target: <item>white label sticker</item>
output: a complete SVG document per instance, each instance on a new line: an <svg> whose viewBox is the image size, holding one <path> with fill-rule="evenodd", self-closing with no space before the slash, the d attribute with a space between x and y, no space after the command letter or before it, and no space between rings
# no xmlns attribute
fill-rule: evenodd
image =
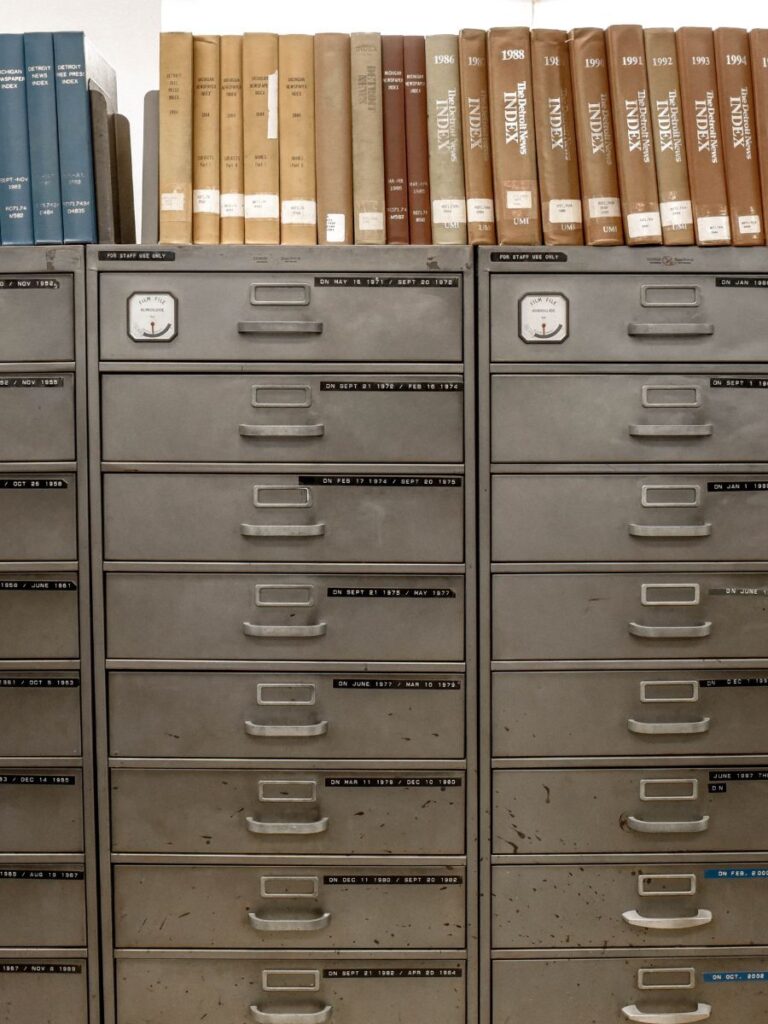
<svg viewBox="0 0 768 1024"><path fill-rule="evenodd" d="M328 243L344 243L346 235L346 216L342 213L327 213L325 219L325 241Z"/></svg>
<svg viewBox="0 0 768 1024"><path fill-rule="evenodd" d="M575 223L580 223L582 219L582 211L580 199L557 199L549 201L549 221L554 224Z"/></svg>
<svg viewBox="0 0 768 1024"><path fill-rule="evenodd" d="M739 232L743 234L759 234L761 229L761 223L759 215L738 216L738 224Z"/></svg>
<svg viewBox="0 0 768 1024"><path fill-rule="evenodd" d="M588 200L589 217L594 219L619 217L621 213L620 202L617 197L593 197Z"/></svg>
<svg viewBox="0 0 768 1024"><path fill-rule="evenodd" d="M531 190L506 190L506 208L511 210L530 209L533 204L533 198Z"/></svg>
<svg viewBox="0 0 768 1024"><path fill-rule="evenodd" d="M457 224L465 224L467 219L467 211L465 199L445 199L436 199L432 201L433 220L436 224L447 226Z"/></svg>
<svg viewBox="0 0 768 1024"><path fill-rule="evenodd" d="M281 205L281 220L283 224L300 225L316 225L316 205L315 201L303 200L284 200Z"/></svg>
<svg viewBox="0 0 768 1024"><path fill-rule="evenodd" d="M660 208L661 222L663 227L672 228L682 228L692 226L693 222L692 205L690 201L679 200L660 203Z"/></svg>
<svg viewBox="0 0 768 1024"><path fill-rule="evenodd" d="M384 215L382 212L363 211L358 214L358 231L383 231L385 226Z"/></svg>
<svg viewBox="0 0 768 1024"><path fill-rule="evenodd" d="M278 70L267 76L267 140L278 139Z"/></svg>
<svg viewBox="0 0 768 1024"><path fill-rule="evenodd" d="M730 225L728 216L713 216L709 217L701 217L697 218L697 228L700 241L718 241L729 242L731 237L730 232Z"/></svg>
<svg viewBox="0 0 768 1024"><path fill-rule="evenodd" d="M492 199L482 198L470 198L466 199L467 217L469 223L494 223L494 208Z"/></svg>
<svg viewBox="0 0 768 1024"><path fill-rule="evenodd" d="M200 189L193 192L193 212L200 214L219 214L220 208L220 193L218 189Z"/></svg>
<svg viewBox="0 0 768 1024"><path fill-rule="evenodd" d="M245 196L245 217L248 219L273 219L277 220L279 217L279 198L277 194L251 194Z"/></svg>
<svg viewBox="0 0 768 1024"><path fill-rule="evenodd" d="M235 193L222 193L220 202L222 218L240 218L244 216L244 195Z"/></svg>
<svg viewBox="0 0 768 1024"><path fill-rule="evenodd" d="M657 237L661 237L661 224L660 213L653 211L647 211L640 213L632 213L627 216L627 220L628 234L630 239Z"/></svg>
<svg viewBox="0 0 768 1024"><path fill-rule="evenodd" d="M161 194L161 211L166 212L183 212L185 208L185 196L184 192L171 192Z"/></svg>

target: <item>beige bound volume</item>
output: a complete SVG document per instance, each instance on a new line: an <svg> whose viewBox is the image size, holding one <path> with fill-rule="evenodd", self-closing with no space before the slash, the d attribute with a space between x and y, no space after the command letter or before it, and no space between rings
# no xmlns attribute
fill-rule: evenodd
<svg viewBox="0 0 768 1024"><path fill-rule="evenodd" d="M220 48L218 36L195 36L193 42L194 80L193 114L193 241L198 244L218 244L220 240L220 113Z"/></svg>
<svg viewBox="0 0 768 1024"><path fill-rule="evenodd" d="M221 148L220 163L221 185L221 243L226 244L243 244L244 237L243 150L242 36L221 36Z"/></svg>
<svg viewBox="0 0 768 1024"><path fill-rule="evenodd" d="M353 168L354 236L356 244L382 244L386 242L385 212L385 183L383 127L381 38L379 33L352 33L351 38L351 81Z"/></svg>
<svg viewBox="0 0 768 1024"><path fill-rule="evenodd" d="M160 39L159 144L159 242L170 244L192 243L192 145L193 89L193 42L191 33L161 33Z"/></svg>
<svg viewBox="0 0 768 1024"><path fill-rule="evenodd" d="M281 35L279 39L279 109L280 143L279 147L281 244L310 245L317 243L314 99L314 43L311 35Z"/></svg>
<svg viewBox="0 0 768 1024"><path fill-rule="evenodd" d="M318 239L321 244L352 244L354 240L353 214L350 37L344 34L322 33L315 35L315 112L317 197L318 211Z"/></svg>
<svg viewBox="0 0 768 1024"><path fill-rule="evenodd" d="M457 37L453 35L432 35L425 38L430 189L432 220L432 235L434 244L466 244L467 238L461 118L460 90Z"/></svg>
<svg viewBox="0 0 768 1024"><path fill-rule="evenodd" d="M491 147L487 69L487 47L486 32L476 29L463 29L459 35L462 139L464 159L464 179L467 213L467 241L471 244L495 244L496 236L493 191L493 173Z"/></svg>
<svg viewBox="0 0 768 1024"><path fill-rule="evenodd" d="M277 244L280 240L279 199L279 177L278 56L278 35L264 33L249 33L243 39L244 193L245 243Z"/></svg>

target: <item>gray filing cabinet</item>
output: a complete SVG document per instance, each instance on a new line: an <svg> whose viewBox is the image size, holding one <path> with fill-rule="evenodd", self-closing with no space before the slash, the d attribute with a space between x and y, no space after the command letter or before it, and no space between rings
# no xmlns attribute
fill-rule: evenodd
<svg viewBox="0 0 768 1024"><path fill-rule="evenodd" d="M768 436L768 277L763 250L483 249L478 256L481 749L482 872L482 1020L496 1024L590 1024L594 1021L674 1022L768 1020L768 831L763 828L768 794Z"/></svg>
<svg viewBox="0 0 768 1024"><path fill-rule="evenodd" d="M16 1024L39 1024L55 1011L57 1024L99 1022L98 912L91 714L90 585L86 457L87 451L84 252L80 247L16 248L0 248L0 719L0 1004L3 1019Z"/></svg>
<svg viewBox="0 0 768 1024"><path fill-rule="evenodd" d="M396 1019L405 1024L462 1024L476 1015L476 662L473 261L468 247L350 248L226 247L91 249L89 253L90 401L96 657L102 822L105 1020L119 1024L253 1024L343 1024Z"/></svg>

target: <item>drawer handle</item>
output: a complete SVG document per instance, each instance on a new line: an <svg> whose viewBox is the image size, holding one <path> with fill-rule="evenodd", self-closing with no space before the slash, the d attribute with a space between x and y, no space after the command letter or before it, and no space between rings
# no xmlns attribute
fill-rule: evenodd
<svg viewBox="0 0 768 1024"><path fill-rule="evenodd" d="M655 930L681 930L705 926L713 921L712 911L699 909L694 916L682 917L666 917L658 918L641 916L636 910L626 911L622 913L623 920L632 927Z"/></svg>
<svg viewBox="0 0 768 1024"><path fill-rule="evenodd" d="M316 537L325 535L325 523L298 525L285 524L281 525L260 525L243 523L240 527L241 535L245 537Z"/></svg>
<svg viewBox="0 0 768 1024"><path fill-rule="evenodd" d="M665 337L674 336L687 337L710 336L714 334L714 325L707 323L628 323L627 332L630 337Z"/></svg>
<svg viewBox="0 0 768 1024"><path fill-rule="evenodd" d="M260 917L253 912L249 912L248 917L253 928L258 931L275 932L312 932L322 930L329 925L332 915L328 912L324 912L318 917L306 919L269 919Z"/></svg>
<svg viewBox="0 0 768 1024"><path fill-rule="evenodd" d="M309 334L316 335L323 334L323 322L314 321L238 321L237 330L240 335L262 335L266 334L295 335L305 335Z"/></svg>
<svg viewBox="0 0 768 1024"><path fill-rule="evenodd" d="M244 437L259 437L274 438L293 437L304 438L325 436L325 424L283 424L271 425L239 424L239 434Z"/></svg>
<svg viewBox="0 0 768 1024"><path fill-rule="evenodd" d="M706 637L711 635L712 623L708 621L700 624L689 626L658 626L646 625L632 622L628 624L629 633L637 637L651 639L690 639Z"/></svg>
<svg viewBox="0 0 768 1024"><path fill-rule="evenodd" d="M631 424L628 429L630 436L642 438L647 437L678 438L694 438L711 436L713 432L713 426L710 422L705 424Z"/></svg>
<svg viewBox="0 0 768 1024"><path fill-rule="evenodd" d="M711 720L708 716L697 721L683 722L643 722L630 718L627 723L629 731L633 733L649 735L688 735L705 733L709 731Z"/></svg>
<svg viewBox="0 0 768 1024"><path fill-rule="evenodd" d="M708 522L697 525L649 525L629 523L628 531L631 536L653 538L693 538L710 536L712 532L712 524Z"/></svg>
<svg viewBox="0 0 768 1024"><path fill-rule="evenodd" d="M327 623L323 622L311 625L263 625L244 622L242 627L245 635L250 637L279 638L310 638L324 636L327 631Z"/></svg>
<svg viewBox="0 0 768 1024"><path fill-rule="evenodd" d="M244 725L246 734L257 737L270 737L293 738L313 737L328 734L328 721L324 720L317 723L309 724L263 724L245 721Z"/></svg>
<svg viewBox="0 0 768 1024"><path fill-rule="evenodd" d="M653 834L685 834L705 832L708 828L710 819L707 814L698 819L690 821L649 821L631 816L626 818L629 828L638 833Z"/></svg>
<svg viewBox="0 0 768 1024"><path fill-rule="evenodd" d="M326 1024L331 1020L333 1009L330 1005L326 1005L322 1010L315 1012L291 1012L283 1013L262 1011L258 1006L250 1005L250 1012L256 1024Z"/></svg>
<svg viewBox="0 0 768 1024"><path fill-rule="evenodd" d="M704 1003L698 1003L696 1010L688 1012L658 1013L644 1013L634 1004L622 1008L623 1015L635 1024L696 1024L700 1022L709 1020L711 1013L711 1005Z"/></svg>
<svg viewBox="0 0 768 1024"><path fill-rule="evenodd" d="M329 826L329 818L325 817L309 822L264 822L248 816L246 820L248 831L255 834L264 835L314 835L326 832Z"/></svg>

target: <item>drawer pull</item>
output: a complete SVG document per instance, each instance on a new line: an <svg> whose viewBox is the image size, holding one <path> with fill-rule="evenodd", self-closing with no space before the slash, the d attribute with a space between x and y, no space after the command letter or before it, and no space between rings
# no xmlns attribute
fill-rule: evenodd
<svg viewBox="0 0 768 1024"><path fill-rule="evenodd" d="M325 523L319 523L302 525L298 524L262 525L242 523L240 527L241 535L245 537L316 537L325 535Z"/></svg>
<svg viewBox="0 0 768 1024"><path fill-rule="evenodd" d="M626 331L630 337L667 337L672 336L687 337L710 336L714 334L714 325L707 323L629 323Z"/></svg>
<svg viewBox="0 0 768 1024"><path fill-rule="evenodd" d="M275 932L312 932L322 930L330 924L332 914L325 912L318 917L305 919L269 919L260 917L253 912L249 912L248 917L253 928L258 931Z"/></svg>
<svg viewBox="0 0 768 1024"><path fill-rule="evenodd" d="M625 1017L636 1024L694 1024L709 1020L711 1013L711 1005L704 1003L698 1003L696 1010L688 1012L656 1013L644 1013L635 1005L623 1007L622 1012Z"/></svg>
<svg viewBox="0 0 768 1024"><path fill-rule="evenodd" d="M326 1005L322 1010L315 1012L272 1012L262 1011L258 1006L250 1005L250 1012L256 1024L327 1024L331 1019L333 1010L330 1005Z"/></svg>
<svg viewBox="0 0 768 1024"><path fill-rule="evenodd" d="M691 438L706 437L713 435L713 426L710 422L705 424L631 424L628 429L631 437Z"/></svg>
<svg viewBox="0 0 768 1024"><path fill-rule="evenodd" d="M324 424L281 424L273 425L239 424L239 434L244 437L286 438L291 437L303 438L324 436L325 430Z"/></svg>
<svg viewBox="0 0 768 1024"><path fill-rule="evenodd" d="M295 335L318 335L323 333L323 323L318 321L239 321L237 325L238 333L242 335L262 335L266 334Z"/></svg>
<svg viewBox="0 0 768 1024"><path fill-rule="evenodd" d="M657 538L693 538L710 536L712 532L712 523L707 523L696 525L650 525L630 523L628 529L629 534L636 537Z"/></svg>
<svg viewBox="0 0 768 1024"><path fill-rule="evenodd" d="M310 638L324 636L327 631L327 623L323 622L311 625L263 625L244 622L242 627L245 635L250 637L277 638Z"/></svg>
<svg viewBox="0 0 768 1024"><path fill-rule="evenodd" d="M699 720L686 722L645 722L629 718L627 724L629 731L636 734L653 735L688 735L705 733L709 731L711 720L708 716Z"/></svg>
<svg viewBox="0 0 768 1024"><path fill-rule="evenodd" d="M327 832L329 825L329 818L325 817L309 822L264 822L248 816L246 820L248 831L255 834L264 835L315 835Z"/></svg>
<svg viewBox="0 0 768 1024"><path fill-rule="evenodd" d="M666 917L658 918L641 916L636 910L626 911L622 913L623 920L632 927L655 930L681 930L705 926L712 922L713 916L711 911L699 909L694 916L684 917Z"/></svg>
<svg viewBox="0 0 768 1024"><path fill-rule="evenodd" d="M293 738L313 737L328 734L328 720L311 724L263 724L245 721L244 725L246 734L257 737L270 737Z"/></svg>
<svg viewBox="0 0 768 1024"><path fill-rule="evenodd" d="M629 633L637 637L651 639L692 639L706 637L711 635L712 623L708 621L701 624L689 626L658 626L646 625L632 622L628 624Z"/></svg>
<svg viewBox="0 0 768 1024"><path fill-rule="evenodd" d="M687 834L704 832L708 829L710 817L705 815L699 819L688 821L649 821L632 816L628 816L626 820L630 829L638 833L653 834Z"/></svg>

